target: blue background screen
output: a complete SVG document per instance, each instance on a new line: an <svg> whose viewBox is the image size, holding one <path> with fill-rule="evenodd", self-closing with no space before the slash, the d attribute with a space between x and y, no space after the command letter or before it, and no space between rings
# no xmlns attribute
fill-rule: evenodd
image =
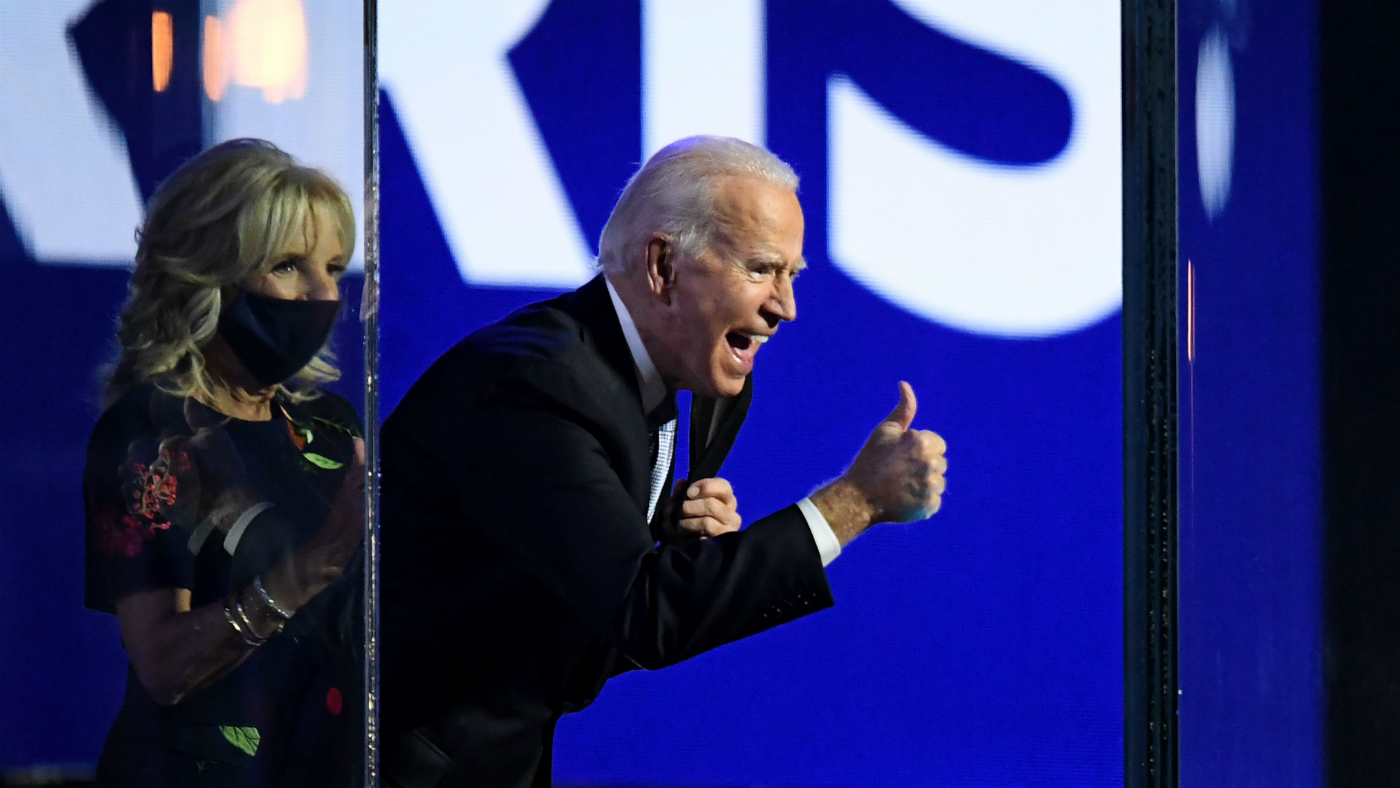
<svg viewBox="0 0 1400 788"><path fill-rule="evenodd" d="M1121 204L1118 3L716 0L701 19L667 0L556 0L493 5L440 2L381 6L382 397L386 414L429 363L468 332L520 306L586 282L598 233L626 177L658 146L687 133L728 133L766 143L801 175L809 268L797 284L799 317L759 354L752 411L726 468L748 522L795 501L840 472L909 380L920 398L915 425L946 437L951 465L943 511L925 524L881 526L850 545L828 570L837 607L656 673L632 673L611 682L595 705L560 722L554 776L561 784L963 786L1113 786L1122 782ZM34 763L93 763L120 699L125 667L114 620L82 610L82 451L97 414L94 373L107 356L127 271L102 260L52 253L13 172L17 147L0 149L0 266L4 267L0 450L8 459L0 492L0 769ZM120 145L148 146L142 112L96 108ZM47 37L64 28L41 13L6 16L6 27ZM135 183L152 185L169 163L128 156ZM74 68L81 102L101 72ZM346 381L359 379L354 350L345 351ZM46 132L12 124L0 139ZM338 341L356 347L353 323Z"/></svg>

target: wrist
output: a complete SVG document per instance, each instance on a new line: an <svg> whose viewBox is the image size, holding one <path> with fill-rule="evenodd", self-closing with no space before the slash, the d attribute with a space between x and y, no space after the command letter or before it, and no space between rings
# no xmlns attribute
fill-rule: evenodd
<svg viewBox="0 0 1400 788"><path fill-rule="evenodd" d="M281 618L269 617L268 612L249 594L250 588L232 590L225 598L223 608L224 616L234 632L246 646L257 647L282 630L284 622Z"/></svg>
<svg viewBox="0 0 1400 788"><path fill-rule="evenodd" d="M846 544L872 525L878 522L879 512L856 483L843 476L825 485L810 496L812 502L826 519L842 546Z"/></svg>
<svg viewBox="0 0 1400 788"><path fill-rule="evenodd" d="M311 544L303 545L282 561L261 575L263 588L282 610L293 614L323 590L343 576L343 570L327 560L322 551L316 547L313 540Z"/></svg>

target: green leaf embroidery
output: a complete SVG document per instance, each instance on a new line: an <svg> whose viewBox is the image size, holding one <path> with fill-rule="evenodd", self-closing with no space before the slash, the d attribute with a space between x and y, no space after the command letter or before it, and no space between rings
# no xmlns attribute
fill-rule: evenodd
<svg viewBox="0 0 1400 788"><path fill-rule="evenodd" d="M313 423L318 423L326 427L354 437L363 437L360 433L359 429L354 425L323 417L316 416L311 418Z"/></svg>
<svg viewBox="0 0 1400 788"><path fill-rule="evenodd" d="M312 452L304 452L303 457L308 461L320 468L328 470L335 470L343 467L344 463L326 457Z"/></svg>
<svg viewBox="0 0 1400 788"><path fill-rule="evenodd" d="M257 750L260 743L260 735L257 729L253 727L219 726L219 730L230 743L249 756L255 756Z"/></svg>

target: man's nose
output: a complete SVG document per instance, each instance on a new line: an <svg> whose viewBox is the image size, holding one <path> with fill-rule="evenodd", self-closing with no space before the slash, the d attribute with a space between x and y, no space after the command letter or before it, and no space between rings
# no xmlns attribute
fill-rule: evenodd
<svg viewBox="0 0 1400 788"><path fill-rule="evenodd" d="M794 321L797 316L797 310L792 282L791 278L783 277L775 283L775 289L767 304L767 310L776 318L781 321Z"/></svg>

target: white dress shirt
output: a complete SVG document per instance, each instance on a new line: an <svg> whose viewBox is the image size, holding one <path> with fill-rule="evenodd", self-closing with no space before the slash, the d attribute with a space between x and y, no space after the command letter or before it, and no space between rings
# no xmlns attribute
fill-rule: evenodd
<svg viewBox="0 0 1400 788"><path fill-rule="evenodd" d="M611 282L605 278L605 282L633 360L639 383L644 412L650 413L667 397L667 390L644 345L629 312ZM817 547L824 567L830 564L841 552L840 543L825 517L809 498L804 498L796 504L804 517ZM660 451L659 456L670 458L673 453L675 433L673 429L669 433L662 431L662 440L672 441L672 451ZM723 399L717 407L714 421L710 426L711 436L722 412ZM658 500L660 491L652 489L651 500Z"/></svg>

